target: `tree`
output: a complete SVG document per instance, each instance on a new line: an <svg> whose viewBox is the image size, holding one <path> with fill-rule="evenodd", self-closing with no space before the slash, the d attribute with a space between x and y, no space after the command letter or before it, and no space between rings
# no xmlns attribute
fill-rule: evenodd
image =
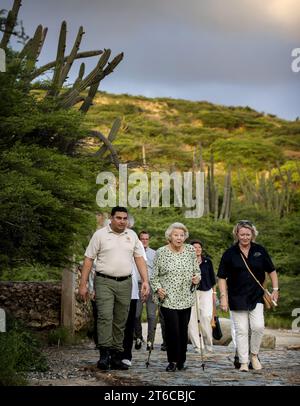
<svg viewBox="0 0 300 406"><path fill-rule="evenodd" d="M18 35L16 29L18 12L21 4L21 0L15 0L12 10L8 13L7 18L1 20L1 29L3 33L0 46L5 49L7 58L7 71L0 74L0 237L1 252L0 257L2 269L6 267L12 269L28 263L37 263L55 266L63 266L77 249L82 253L86 240L94 226L92 222L96 191L95 176L91 162L98 161L98 168L103 164L98 158L108 149L117 166L118 158L112 144L120 125L119 119L114 124L108 138L92 132L103 141L103 145L94 157L77 154L77 142L91 134L84 121L85 114L91 106L100 82L120 63L123 57L122 52L109 62L111 51L107 49L79 53L79 48L84 31L81 26L70 55L65 55L66 33L66 22L62 23L57 51L57 59L39 68L37 62L47 34L47 29L39 25L33 37L26 41L22 50L18 53L8 45L12 35ZM77 80L68 89L65 84L74 60L99 55L97 66L84 77L85 66L81 64ZM52 79L48 82L39 79L49 70L53 70Z"/></svg>

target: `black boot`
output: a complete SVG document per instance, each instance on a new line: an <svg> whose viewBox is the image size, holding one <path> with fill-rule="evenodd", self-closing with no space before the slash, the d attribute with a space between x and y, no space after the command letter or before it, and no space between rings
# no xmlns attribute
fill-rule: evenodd
<svg viewBox="0 0 300 406"><path fill-rule="evenodd" d="M177 365L177 369L180 371L184 371L188 368L187 367L184 362L178 362Z"/></svg>
<svg viewBox="0 0 300 406"><path fill-rule="evenodd" d="M108 370L110 365L110 352L108 348L100 347L100 358L97 364L97 368L101 369L102 370Z"/></svg>
<svg viewBox="0 0 300 406"><path fill-rule="evenodd" d="M235 369L239 369L241 365L241 363L239 361L239 356L236 354L235 353L234 359L234 363Z"/></svg>
<svg viewBox="0 0 300 406"><path fill-rule="evenodd" d="M118 351L114 350L111 350L111 360L110 365L111 369L122 370L128 370L128 366L122 363L122 353Z"/></svg>

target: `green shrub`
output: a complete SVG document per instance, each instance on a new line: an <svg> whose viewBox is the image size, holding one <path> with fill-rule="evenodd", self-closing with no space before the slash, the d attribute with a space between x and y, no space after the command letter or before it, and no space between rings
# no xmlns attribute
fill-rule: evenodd
<svg viewBox="0 0 300 406"><path fill-rule="evenodd" d="M220 139L214 142L212 146L215 156L216 161L224 161L228 164L237 169L242 166L245 168L249 167L257 171L262 170L266 167L266 161L273 166L282 158L282 151L268 140L248 137L231 138L225 139L227 140Z"/></svg>
<svg viewBox="0 0 300 406"><path fill-rule="evenodd" d="M10 151L1 154L0 175L1 190L0 195L0 242L3 256L5 252L4 267L13 267L20 264L20 260L24 263L38 262L54 266L61 266L66 263L76 242L86 238L90 231L90 224L87 220L87 211L93 207L95 193L92 173L81 165L84 159L74 159L45 148L34 146L29 147L17 144Z"/></svg>
<svg viewBox="0 0 300 406"><path fill-rule="evenodd" d="M54 267L37 263L36 263L13 267L11 268L3 269L1 273L1 280L6 281L57 281L61 280L62 274L62 268Z"/></svg>
<svg viewBox="0 0 300 406"><path fill-rule="evenodd" d="M59 346L70 345L78 343L78 338L69 328L62 326L59 327L53 330L49 331L48 336L48 344L51 345Z"/></svg>
<svg viewBox="0 0 300 406"><path fill-rule="evenodd" d="M19 325L13 322L13 327L5 333L0 333L0 386L4 386L27 385L26 373L32 371L46 371L48 368L45 356L42 354L40 342L29 332Z"/></svg>

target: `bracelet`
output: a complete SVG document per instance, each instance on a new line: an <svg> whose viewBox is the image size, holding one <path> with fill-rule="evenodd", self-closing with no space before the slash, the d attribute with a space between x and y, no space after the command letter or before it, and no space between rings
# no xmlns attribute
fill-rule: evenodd
<svg viewBox="0 0 300 406"><path fill-rule="evenodd" d="M277 287L271 289L274 291L279 291L281 290Z"/></svg>
<svg viewBox="0 0 300 406"><path fill-rule="evenodd" d="M216 295L218 293L215 291L213 291L213 294Z"/></svg>

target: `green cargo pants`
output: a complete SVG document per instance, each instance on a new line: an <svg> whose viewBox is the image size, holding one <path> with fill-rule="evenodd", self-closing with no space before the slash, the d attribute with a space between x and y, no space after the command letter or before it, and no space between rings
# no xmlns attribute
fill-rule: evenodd
<svg viewBox="0 0 300 406"><path fill-rule="evenodd" d="M98 316L97 322L98 342L99 347L113 350L119 352L123 351L124 330L128 315L131 298L132 284L132 279L130 278L123 281L117 281L97 276L95 285L96 293L96 300Z"/></svg>

